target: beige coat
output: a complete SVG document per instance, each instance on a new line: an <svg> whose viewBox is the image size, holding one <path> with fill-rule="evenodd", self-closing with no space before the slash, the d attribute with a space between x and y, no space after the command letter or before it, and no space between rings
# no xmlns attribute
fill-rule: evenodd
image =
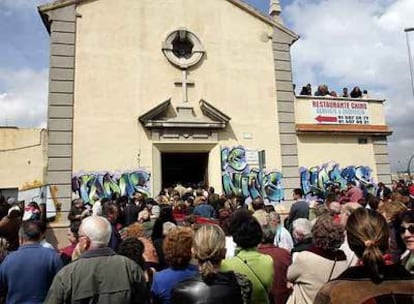
<svg viewBox="0 0 414 304"><path fill-rule="evenodd" d="M293 263L288 269L287 279L294 284L293 291L286 304L312 304L320 288L327 282L332 270L331 280L335 278L343 272L347 268L347 264L346 260L336 262L323 257L308 251L298 252Z"/></svg>

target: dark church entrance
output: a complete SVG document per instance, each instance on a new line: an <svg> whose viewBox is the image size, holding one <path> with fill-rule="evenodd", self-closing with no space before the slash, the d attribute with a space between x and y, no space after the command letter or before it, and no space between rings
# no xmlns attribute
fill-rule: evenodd
<svg viewBox="0 0 414 304"><path fill-rule="evenodd" d="M162 177L162 187L164 188L173 185L180 181L185 186L193 186L201 183L206 184L208 180L207 171L208 173L208 153L161 153Z"/></svg>

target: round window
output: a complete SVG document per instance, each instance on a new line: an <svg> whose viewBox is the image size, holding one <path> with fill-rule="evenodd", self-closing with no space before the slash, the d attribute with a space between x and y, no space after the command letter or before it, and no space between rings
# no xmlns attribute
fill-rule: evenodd
<svg viewBox="0 0 414 304"><path fill-rule="evenodd" d="M174 65L182 69L186 69L198 63L202 58L205 52L202 46L200 41L195 34L185 29L179 29L169 34L163 44L162 50L167 59Z"/></svg>

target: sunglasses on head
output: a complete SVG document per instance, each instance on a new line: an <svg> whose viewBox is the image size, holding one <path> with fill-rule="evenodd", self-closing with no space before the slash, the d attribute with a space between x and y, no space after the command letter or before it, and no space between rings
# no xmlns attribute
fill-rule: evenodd
<svg viewBox="0 0 414 304"><path fill-rule="evenodd" d="M405 233L406 230L410 231L409 232L409 233L414 234L414 225L409 225L408 227L400 226L399 229L401 234Z"/></svg>

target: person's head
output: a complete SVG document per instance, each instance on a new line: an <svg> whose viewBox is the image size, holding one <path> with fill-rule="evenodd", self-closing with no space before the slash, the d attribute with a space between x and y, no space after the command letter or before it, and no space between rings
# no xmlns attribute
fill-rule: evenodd
<svg viewBox="0 0 414 304"><path fill-rule="evenodd" d="M281 219L280 214L274 211L269 213L269 225L273 228L271 229L276 229L281 223Z"/></svg>
<svg viewBox="0 0 414 304"><path fill-rule="evenodd" d="M77 199L75 199L74 202L73 201L75 207L78 208L83 208L84 204L84 203L83 199L79 198Z"/></svg>
<svg viewBox="0 0 414 304"><path fill-rule="evenodd" d="M160 208L159 220L162 222L166 222L168 221L172 222L175 222L174 218L173 211L172 207L167 205L165 205L161 207Z"/></svg>
<svg viewBox="0 0 414 304"><path fill-rule="evenodd" d="M273 244L274 242L275 234L275 230L269 225L263 225L262 227L262 231L263 235L262 242L264 244Z"/></svg>
<svg viewBox="0 0 414 304"><path fill-rule="evenodd" d="M294 220L292 224L292 235L296 242L300 242L306 239L308 239L312 237L312 222L305 218L299 218L295 220Z"/></svg>
<svg viewBox="0 0 414 304"><path fill-rule="evenodd" d="M345 236L344 233L344 227L334 219L331 215L326 214L319 217L312 228L312 232L313 244L317 247L321 248L325 250L332 251L337 250L341 246L344 241Z"/></svg>
<svg viewBox="0 0 414 304"><path fill-rule="evenodd" d="M253 210L257 210L264 209L264 202L262 198L260 197L255 198L252 202L252 206Z"/></svg>
<svg viewBox="0 0 414 304"><path fill-rule="evenodd" d="M166 263L173 269L182 269L188 266L192 256L191 251L193 240L193 232L191 228L185 227L177 227L170 230L166 236L163 242L163 249Z"/></svg>
<svg viewBox="0 0 414 304"><path fill-rule="evenodd" d="M215 188L211 186L208 188L208 193L210 194L214 194L215 192Z"/></svg>
<svg viewBox="0 0 414 304"><path fill-rule="evenodd" d="M87 250L105 247L108 245L111 236L112 228L110 222L106 218L98 216L91 216L84 219L81 224L79 228L79 248L81 252L87 251Z"/></svg>
<svg viewBox="0 0 414 304"><path fill-rule="evenodd" d="M170 222L166 222L162 224L162 226L163 236L167 235L171 230L177 227L178 226L174 223Z"/></svg>
<svg viewBox="0 0 414 304"><path fill-rule="evenodd" d="M293 190L293 198L296 200L298 200L302 198L303 197L303 193L302 189L298 188L297 188Z"/></svg>
<svg viewBox="0 0 414 304"><path fill-rule="evenodd" d="M144 237L145 233L144 234L144 229L140 223L134 223L130 225L129 225L127 229L126 228L126 233L127 237L132 237L137 238Z"/></svg>
<svg viewBox="0 0 414 304"><path fill-rule="evenodd" d="M120 255L125 256L133 260L134 261L143 268L145 267L145 260L143 256L144 250L144 244L138 239L134 237L128 237L119 245L118 252L116 252Z"/></svg>
<svg viewBox="0 0 414 304"><path fill-rule="evenodd" d="M7 213L9 218L20 218L22 216L22 212L20 206L18 204L14 204L8 209L8 213Z"/></svg>
<svg viewBox="0 0 414 304"><path fill-rule="evenodd" d="M354 202L349 202L343 205L342 206L340 216L340 222L345 228L348 219L350 215L355 209L363 207L359 204Z"/></svg>
<svg viewBox="0 0 414 304"><path fill-rule="evenodd" d="M229 228L229 232L232 236L234 241L237 245L243 249L252 248L256 247L260 243L262 239L262 232L261 227L259 223L248 211L243 209L239 209L232 213L230 219Z"/></svg>
<svg viewBox="0 0 414 304"><path fill-rule="evenodd" d="M36 243L41 241L43 237L42 229L40 223L40 221L26 221L21 224L19 231L19 237L20 243L21 245L29 243Z"/></svg>
<svg viewBox="0 0 414 304"><path fill-rule="evenodd" d="M197 188L196 193L195 191L196 195L197 196L201 196L199 197L204 196L204 190L201 188Z"/></svg>
<svg viewBox="0 0 414 304"><path fill-rule="evenodd" d="M115 223L119 215L119 211L118 207L115 202L111 201L107 201L109 202L104 203L102 207L102 213L104 217L108 219L111 223Z"/></svg>
<svg viewBox="0 0 414 304"><path fill-rule="evenodd" d="M406 205L401 202L397 201L385 201L384 203L379 206L378 211L384 216L387 221L387 222L391 222L397 219L401 214L407 210L407 209Z"/></svg>
<svg viewBox="0 0 414 304"><path fill-rule="evenodd" d="M41 213L39 205L35 202L30 202L25 206L22 220L24 221L29 220L40 220L40 215Z"/></svg>
<svg viewBox="0 0 414 304"><path fill-rule="evenodd" d="M327 85L326 84L322 84L324 85L321 85L321 91L323 94L324 95L330 94L329 93L329 89Z"/></svg>
<svg viewBox="0 0 414 304"><path fill-rule="evenodd" d="M400 225L399 230L401 238L406 248L412 252L414 252L414 210L408 210L403 213L400 217Z"/></svg>
<svg viewBox="0 0 414 304"><path fill-rule="evenodd" d="M351 181L347 182L346 185L348 190L355 186L355 182Z"/></svg>
<svg viewBox="0 0 414 304"><path fill-rule="evenodd" d="M341 211L341 204L339 202L333 201L328 204L328 209L330 214L333 215L339 215Z"/></svg>
<svg viewBox="0 0 414 304"><path fill-rule="evenodd" d="M79 229L81 222L82 221L72 221L68 230L67 237L70 243L74 244L78 242L79 236Z"/></svg>
<svg viewBox="0 0 414 304"><path fill-rule="evenodd" d="M332 191L328 193L327 193L325 201L326 204L330 204L328 203L332 202L336 200L337 193L336 193Z"/></svg>
<svg viewBox="0 0 414 304"><path fill-rule="evenodd" d="M148 209L144 208L143 210L139 212L138 217L137 221L138 220L140 222L145 222L150 220L150 211L149 213Z"/></svg>
<svg viewBox="0 0 414 304"><path fill-rule="evenodd" d="M143 202L145 198L143 194L139 192L135 192L133 195L133 200L134 198L135 203L139 203Z"/></svg>
<svg viewBox="0 0 414 304"><path fill-rule="evenodd" d="M389 230L388 225L384 217L376 211L364 208L358 208L352 212L348 219L346 226L346 231L347 239L350 249L362 260L363 264L371 274L371 278L374 282L381 281L381 277L379 273L379 266L384 264L383 252L384 254L389 246Z"/></svg>
<svg viewBox="0 0 414 304"><path fill-rule="evenodd" d="M345 89L344 87L342 91L344 96L347 96L348 94L348 88L345 87Z"/></svg>
<svg viewBox="0 0 414 304"><path fill-rule="evenodd" d="M202 225L196 232L194 237L193 248L193 253L199 264L202 277L204 278L208 277L211 273L215 272L215 268L217 268L225 257L226 252L225 245L225 235L222 229L217 225Z"/></svg>

